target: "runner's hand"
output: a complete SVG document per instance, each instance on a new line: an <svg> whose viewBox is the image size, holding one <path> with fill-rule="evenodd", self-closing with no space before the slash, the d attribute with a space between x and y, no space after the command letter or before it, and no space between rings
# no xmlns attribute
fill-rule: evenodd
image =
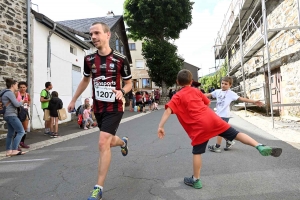
<svg viewBox="0 0 300 200"><path fill-rule="evenodd" d="M123 96L123 94L121 90L112 90L116 95L116 99L118 100L122 100Z"/></svg>
<svg viewBox="0 0 300 200"><path fill-rule="evenodd" d="M74 110L75 104L74 102L70 102L69 106L68 107L68 112L72 112Z"/></svg>
<svg viewBox="0 0 300 200"><path fill-rule="evenodd" d="M164 128L158 128L158 137L161 139L163 139L165 135L165 133Z"/></svg>

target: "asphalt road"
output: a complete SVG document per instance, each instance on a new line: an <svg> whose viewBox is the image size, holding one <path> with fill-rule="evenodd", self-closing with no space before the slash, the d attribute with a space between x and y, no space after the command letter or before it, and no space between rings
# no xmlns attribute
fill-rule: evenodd
<svg viewBox="0 0 300 200"><path fill-rule="evenodd" d="M200 191L187 186L183 183L183 176L192 176L192 149L189 139L175 117L171 117L165 126L166 136L164 140L158 140L156 132L158 124L164 110L160 110L121 124L118 130L118 136L129 136L129 156L123 157L120 152L120 148L112 148L112 160L111 165L104 188L104 200L197 200L201 199L218 200L300 200L300 161L299 150L277 139L249 123L236 116L230 120L230 124L237 129L250 135L261 143L283 148L283 154L278 158L261 156L256 149L239 143L234 146L232 150L220 153L206 152L203 156L203 164L201 176L203 187ZM80 200L87 199L95 183L97 174L98 152L97 144L99 133L95 132L85 136L66 141L31 152L23 156L7 158L0 161L0 200ZM216 139L211 139L210 144L214 143Z"/></svg>

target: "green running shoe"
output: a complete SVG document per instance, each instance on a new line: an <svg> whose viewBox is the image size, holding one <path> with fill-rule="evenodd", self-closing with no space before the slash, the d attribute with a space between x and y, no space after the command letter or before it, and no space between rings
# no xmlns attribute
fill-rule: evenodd
<svg viewBox="0 0 300 200"><path fill-rule="evenodd" d="M184 179L184 183L187 185L192 187L196 189L200 189L202 188L202 184L200 179L198 179L194 181L193 176L191 177L185 177Z"/></svg>
<svg viewBox="0 0 300 200"><path fill-rule="evenodd" d="M259 145L255 147L257 148L256 149L260 152L261 155L266 156L270 156L270 155L274 157L279 157L281 155L282 151L282 149L277 147L272 147L264 145Z"/></svg>

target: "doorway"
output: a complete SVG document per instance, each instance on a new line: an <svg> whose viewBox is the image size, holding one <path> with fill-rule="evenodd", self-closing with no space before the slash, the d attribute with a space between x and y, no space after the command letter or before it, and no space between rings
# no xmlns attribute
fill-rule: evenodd
<svg viewBox="0 0 300 200"><path fill-rule="evenodd" d="M82 78L81 73L81 68L77 66L73 65L72 68L72 97L73 97L75 93ZM76 109L81 105L82 105L81 99L81 95L77 100L75 104L75 109Z"/></svg>

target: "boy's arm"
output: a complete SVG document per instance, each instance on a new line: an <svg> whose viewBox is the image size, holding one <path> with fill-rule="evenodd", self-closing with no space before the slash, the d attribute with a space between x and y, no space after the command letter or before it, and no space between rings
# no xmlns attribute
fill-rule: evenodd
<svg viewBox="0 0 300 200"><path fill-rule="evenodd" d="M252 103L260 107L264 105L263 104L262 102L258 100L254 100L241 97L239 97L238 100L243 102Z"/></svg>
<svg viewBox="0 0 300 200"><path fill-rule="evenodd" d="M203 95L204 95L208 98L212 98L212 94L210 93L203 93Z"/></svg>
<svg viewBox="0 0 300 200"><path fill-rule="evenodd" d="M172 113L172 111L170 107L168 107L165 111L163 115L159 124L158 131L158 137L161 139L163 139L165 135L164 126L164 125Z"/></svg>

